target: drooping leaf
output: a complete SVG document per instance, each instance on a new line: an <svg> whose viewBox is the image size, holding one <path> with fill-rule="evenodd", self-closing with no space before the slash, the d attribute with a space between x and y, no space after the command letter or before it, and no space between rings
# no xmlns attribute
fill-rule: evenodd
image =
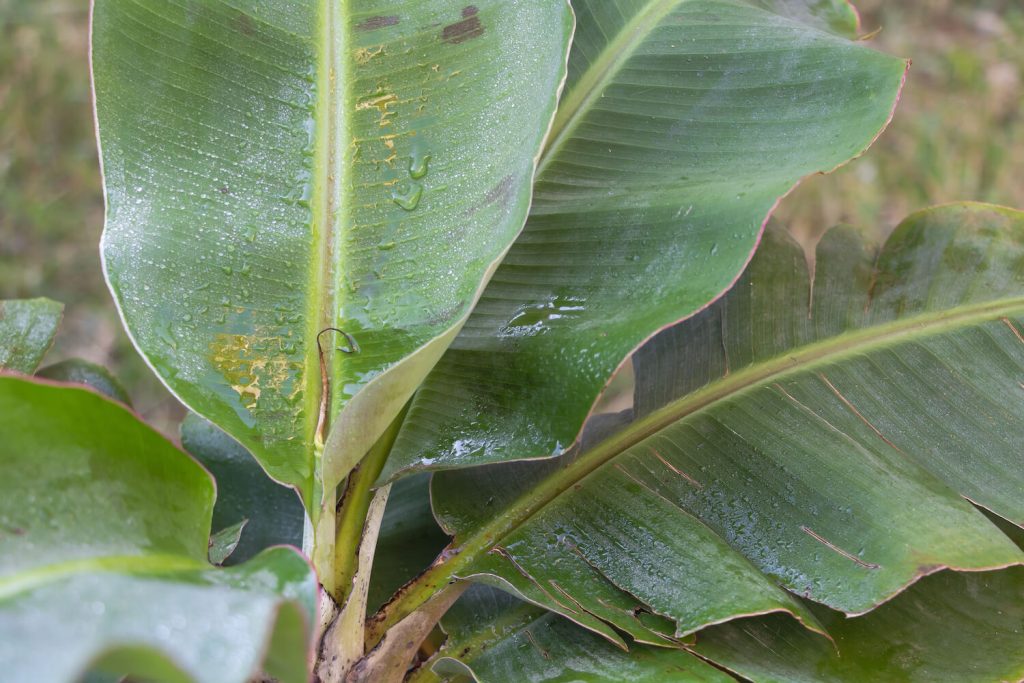
<svg viewBox="0 0 1024 683"><path fill-rule="evenodd" d="M72 358L45 367L38 370L34 376L55 381L86 385L103 394L130 407L131 403L130 397L122 385L110 371L99 365L82 359Z"/></svg>
<svg viewBox="0 0 1024 683"><path fill-rule="evenodd" d="M311 506L321 483L328 494L391 422L464 320L492 269L524 223L536 159L564 76L572 18L567 2L543 0L434 0L398 5L380 0L358 3L248 0L193 3L96 1L93 22L93 71L106 191L107 217L102 250L108 280L132 337L162 379L188 406L215 422L249 449L276 480L297 487ZM323 334L333 437L320 464L316 447L321 390L317 335L333 326L352 336L357 352L337 332Z"/></svg>
<svg viewBox="0 0 1024 683"><path fill-rule="evenodd" d="M11 370L23 373L30 373L34 372L51 346L63 313L63 304L44 298L26 300L12 300L0 301L0 370Z"/></svg>
<svg viewBox="0 0 1024 683"><path fill-rule="evenodd" d="M711 628L699 634L695 652L755 683L860 683L864 681L888 681L906 683L1018 681L1024 679L1024 569L1014 568L1001 571L973 574L942 573L922 580L897 599L862 617L848 620L844 615L823 609L815 610L835 639L835 646L792 626L790 622L772 617L740 621Z"/></svg>
<svg viewBox="0 0 1024 683"><path fill-rule="evenodd" d="M385 476L409 470L468 466L503 460L556 455L576 440L583 422L614 371L635 348L659 329L694 314L726 289L743 269L776 202L804 175L831 170L864 151L890 118L907 65L821 28L835 23L844 3L803 0L582 0L573 3L579 22L569 62L569 80L540 164L530 217L524 231L502 263L466 325L416 397Z"/></svg>
<svg viewBox="0 0 1024 683"><path fill-rule="evenodd" d="M0 608L0 660L5 680L69 683L92 667L161 682L243 683L262 668L283 682L304 683L316 584L311 568L298 553L284 548L267 551L242 566L220 570L207 563L207 548L214 497L213 481L202 468L121 406L92 391L0 376Z"/></svg>
<svg viewBox="0 0 1024 683"><path fill-rule="evenodd" d="M238 546L226 561L228 565L243 562L269 547L282 544L300 547L302 543L304 513L300 500L293 490L270 480L250 453L222 430L196 414L189 414L180 426L182 447L207 468L214 477L217 485L217 498L212 517L213 530L218 532L245 520L249 520L241 534Z"/></svg>
<svg viewBox="0 0 1024 683"><path fill-rule="evenodd" d="M449 637L440 652L412 677L410 683L424 683L436 681L491 683L569 681L589 682L620 681L692 683L704 682L725 683L734 679L686 652L672 649L636 646L628 653L581 629L561 617L513 598L506 593L482 586L473 586L441 621Z"/></svg>
<svg viewBox="0 0 1024 683"><path fill-rule="evenodd" d="M728 295L697 317L661 334L636 357L639 419L588 450L548 462L501 465L435 474L432 491L435 510L455 539L447 564L432 568L421 583L425 587L453 575L511 583L521 595L585 624L594 615L625 630L635 626L635 613L610 609L601 592L624 591L642 608L673 618L678 636L723 614L750 611L752 600L778 600L764 585L776 585L848 613L867 612L925 575L943 568L982 570L1022 563L1024 553L964 497L1020 525L1024 468L1024 392L1024 213L983 205L956 205L919 213L903 223L879 252L849 228L834 229L819 244L813 289L803 251L782 230L771 229L745 275ZM758 569L765 583L722 570L726 561Z"/></svg>

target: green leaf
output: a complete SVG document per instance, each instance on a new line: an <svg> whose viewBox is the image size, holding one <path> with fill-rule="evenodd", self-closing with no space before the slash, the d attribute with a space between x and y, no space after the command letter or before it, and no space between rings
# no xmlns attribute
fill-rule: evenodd
<svg viewBox="0 0 1024 683"><path fill-rule="evenodd" d="M333 489L399 412L464 321L495 264L524 225L536 160L563 79L572 18L567 2L544 0L479 0L473 4L441 0L398 5L380 0L359 3L222 0L194 3L96 1L93 22L93 71L108 211L102 249L107 278L134 342L169 388L191 408L222 427L252 452L276 480L297 487L312 508L322 487L333 510ZM317 433L321 388L317 335L332 326L352 336L360 352L345 354L342 335L323 335L333 437L320 464Z"/></svg>
<svg viewBox="0 0 1024 683"><path fill-rule="evenodd" d="M211 563L219 566L224 565L226 560L234 553L241 539L242 533L248 522L247 518L231 526L222 529L211 536L209 544L208 556Z"/></svg>
<svg viewBox="0 0 1024 683"><path fill-rule="evenodd" d="M449 637L438 654L423 666L434 670L416 672L409 683L444 680L453 682L474 681L489 683L568 681L590 682L619 681L694 683L701 682L726 683L734 679L690 654L679 650L638 646L626 652L577 627L565 619L517 600L502 592L482 586L469 589L441 621Z"/></svg>
<svg viewBox="0 0 1024 683"><path fill-rule="evenodd" d="M27 300L12 300L0 301L0 370L11 370L23 373L30 373L34 372L51 346L63 314L63 304L44 298Z"/></svg>
<svg viewBox="0 0 1024 683"><path fill-rule="evenodd" d="M267 551L246 564L222 571L207 564L207 548L215 487L207 472L121 406L90 390L57 386L9 376L0 378L0 577L0 655L5 678L15 681L71 682L92 668L166 682L243 683L262 668L282 681L304 683L316 584L311 568L298 553L284 548Z"/></svg>
<svg viewBox="0 0 1024 683"><path fill-rule="evenodd" d="M628 612L608 610L597 596L610 590L625 591L643 608L672 618L678 636L717 620L750 612L757 599L783 606L774 585L851 614L870 611L925 575L946 568L981 570L1020 564L1024 554L965 497L1020 526L1024 429L1024 268L1024 213L983 205L956 205L919 213L903 223L879 252L848 227L832 230L818 247L813 289L803 251L780 229L769 230L749 269L727 296L698 316L660 335L636 357L639 419L594 446L555 461L493 466L434 475L432 499L442 525L456 536L446 566L432 568L422 583L426 587L451 575L507 581L525 597L585 624L591 614L624 629L636 624Z"/></svg>
<svg viewBox="0 0 1024 683"><path fill-rule="evenodd" d="M222 430L196 414L188 414L180 427L182 447L200 462L214 477L217 487L217 498L212 517L212 528L219 531L247 520L237 547L226 561L228 565L243 562L269 547L284 544L299 547L302 543L304 513L300 500L294 491L269 479L250 453Z"/></svg>
<svg viewBox="0 0 1024 683"><path fill-rule="evenodd" d="M86 385L112 399L131 407L130 396L118 380L106 368L82 359L72 358L42 368L35 373L36 377L62 382Z"/></svg>
<svg viewBox="0 0 1024 683"><path fill-rule="evenodd" d="M772 617L734 622L701 632L695 652L755 683L858 683L870 681L986 683L1023 680L1024 671L1024 569L1014 568L1001 571L972 574L943 573L923 580L894 601L865 616L853 619L822 609L817 610L835 640L834 645L810 635L788 622Z"/></svg>
<svg viewBox="0 0 1024 683"><path fill-rule="evenodd" d="M864 151L891 117L907 64L818 28L833 18L836 2L735 0L582 0L573 3L579 22L569 63L569 80L541 161L528 225L495 274L465 327L417 396L384 476L409 470L468 466L503 460L556 455L577 439L582 424L614 371L633 350L659 329L694 314L727 289L744 267L774 206L804 175L831 170Z"/></svg>

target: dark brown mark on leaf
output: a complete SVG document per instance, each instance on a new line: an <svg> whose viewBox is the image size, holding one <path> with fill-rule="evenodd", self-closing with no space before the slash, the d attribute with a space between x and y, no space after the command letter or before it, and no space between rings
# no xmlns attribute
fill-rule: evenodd
<svg viewBox="0 0 1024 683"><path fill-rule="evenodd" d="M479 202L465 210L464 216L472 216L482 209L492 205L497 204L502 208L506 208L512 198L513 179L513 175L506 175L493 187L489 190Z"/></svg>
<svg viewBox="0 0 1024 683"><path fill-rule="evenodd" d="M507 175L500 180L498 184L487 193L484 198L484 206L499 203L503 207L507 205L510 198L513 179L511 175Z"/></svg>
<svg viewBox="0 0 1024 683"><path fill-rule="evenodd" d="M391 15L389 16L377 16L371 17L356 25L356 31L368 31L396 25L400 22L399 16Z"/></svg>
<svg viewBox="0 0 1024 683"><path fill-rule="evenodd" d="M484 32L484 28L477 15L479 9L475 6L471 5L466 7L462 10L462 20L444 27L442 34L442 38L446 43L457 44L481 36Z"/></svg>
<svg viewBox="0 0 1024 683"><path fill-rule="evenodd" d="M528 640L538 651L544 659L550 659L550 654L539 645L536 641L532 633L528 628L524 632Z"/></svg>
<svg viewBox="0 0 1024 683"><path fill-rule="evenodd" d="M253 20L249 15L243 13L238 15L236 22L240 32L247 36L251 36L255 34L255 28Z"/></svg>

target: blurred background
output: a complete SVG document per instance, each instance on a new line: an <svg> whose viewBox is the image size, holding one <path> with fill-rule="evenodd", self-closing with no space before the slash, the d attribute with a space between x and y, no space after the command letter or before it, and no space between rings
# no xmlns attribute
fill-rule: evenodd
<svg viewBox="0 0 1024 683"><path fill-rule="evenodd" d="M102 278L97 247L102 227L102 205L93 131L87 65L87 0L0 0L0 299L47 296L67 304L65 321L48 362L76 355L110 367L126 385L141 415L162 430L174 436L183 412L136 355L123 332ZM869 154L831 176L810 178L786 200L777 215L807 246L827 226L842 222L873 228L884 235L909 213L929 205L966 198L1024 208L1024 42L1024 2L1014 0L859 0L866 30L883 29L873 42L875 48L915 60L903 101L892 126Z"/></svg>

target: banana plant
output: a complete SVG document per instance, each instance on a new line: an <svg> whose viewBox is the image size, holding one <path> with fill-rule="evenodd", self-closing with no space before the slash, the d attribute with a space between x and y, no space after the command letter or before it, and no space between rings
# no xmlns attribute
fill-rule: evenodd
<svg viewBox="0 0 1024 683"><path fill-rule="evenodd" d="M59 322L60 305L39 299L0 307L0 458L9 490L0 503L0 660L18 681L72 681L89 674L177 682L670 680L855 681L868 670L887 680L932 680L945 669L978 683L1022 677L1021 428L1024 351L1024 216L1006 208L960 204L911 216L881 248L849 226L828 231L812 264L769 216L802 178L832 170L865 152L892 118L909 63L871 50L854 7L844 0L429 0L414 2L94 0L91 61L106 210L101 263L129 336L158 377L191 411L177 448L141 423L112 377L77 360L37 370ZM608 383L631 359L637 371L633 408L601 414Z"/></svg>

